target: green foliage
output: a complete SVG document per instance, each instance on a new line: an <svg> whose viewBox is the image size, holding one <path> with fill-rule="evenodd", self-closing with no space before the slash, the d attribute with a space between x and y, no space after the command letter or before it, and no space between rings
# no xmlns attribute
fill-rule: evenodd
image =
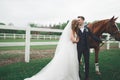
<svg viewBox="0 0 120 80"><path fill-rule="evenodd" d="M49 26L45 26L41 25L39 27L39 25L34 23L30 23L29 26L32 27L44 28L48 28L57 29L64 29L65 27L69 21L61 23L57 24L54 24L52 27L51 23ZM12 33L21 34L25 34L25 31L17 30L18 31L14 30L8 30L0 29L0 33ZM48 35L61 35L61 33L57 32L39 32L33 31L30 33L35 34ZM6 25L4 23L0 23L0 25Z"/></svg>
<svg viewBox="0 0 120 80"><path fill-rule="evenodd" d="M61 33L57 32L39 32L39 34L44 35L61 35Z"/></svg>
<svg viewBox="0 0 120 80"><path fill-rule="evenodd" d="M61 23L60 23L56 25L52 25L54 26L51 28L58 29L64 29L66 25L67 25L69 21Z"/></svg>
<svg viewBox="0 0 120 80"><path fill-rule="evenodd" d="M4 23L0 23L0 25L7 25Z"/></svg>
<svg viewBox="0 0 120 80"><path fill-rule="evenodd" d="M37 27L37 24L31 23L28 25L31 27Z"/></svg>
<svg viewBox="0 0 120 80"><path fill-rule="evenodd" d="M7 29L9 30L0 29L0 33L14 33L21 34L25 34L25 31L19 30L11 30ZM5 25L5 23L0 23L0 25Z"/></svg>
<svg viewBox="0 0 120 80"><path fill-rule="evenodd" d="M120 23L117 23L117 24L120 30Z"/></svg>

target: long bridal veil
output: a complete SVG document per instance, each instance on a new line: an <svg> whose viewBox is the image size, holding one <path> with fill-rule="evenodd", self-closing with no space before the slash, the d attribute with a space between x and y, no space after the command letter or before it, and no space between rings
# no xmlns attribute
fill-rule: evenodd
<svg viewBox="0 0 120 80"><path fill-rule="evenodd" d="M71 20L67 25L63 31L57 46L54 57L53 58L42 70L30 78L23 79L26 80L80 80L79 77L78 70L79 72L78 68L78 64L77 51L76 44L73 44L70 39L71 29Z"/></svg>

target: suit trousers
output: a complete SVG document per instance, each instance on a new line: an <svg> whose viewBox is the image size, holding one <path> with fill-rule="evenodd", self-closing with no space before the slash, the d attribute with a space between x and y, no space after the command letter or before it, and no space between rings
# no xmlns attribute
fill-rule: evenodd
<svg viewBox="0 0 120 80"><path fill-rule="evenodd" d="M88 78L89 76L89 63L90 51L89 52L90 49L86 47L87 48L83 48L83 45L82 47L78 45L77 46L78 57L79 65L80 68L80 62L82 54L83 54L85 65L85 78ZM80 69L79 71L79 76L80 74ZM85 45L84 44L84 46L85 46Z"/></svg>

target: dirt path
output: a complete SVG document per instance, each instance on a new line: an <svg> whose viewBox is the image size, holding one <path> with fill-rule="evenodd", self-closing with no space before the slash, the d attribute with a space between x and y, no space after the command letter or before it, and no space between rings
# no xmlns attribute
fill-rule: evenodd
<svg viewBox="0 0 120 80"><path fill-rule="evenodd" d="M0 66L1 66L13 63L20 62L24 62L25 58L24 60L24 55L25 51L23 50L10 50L2 51L1 49L0 54ZM31 50L30 58L32 59L36 59L45 58L53 57L55 50Z"/></svg>

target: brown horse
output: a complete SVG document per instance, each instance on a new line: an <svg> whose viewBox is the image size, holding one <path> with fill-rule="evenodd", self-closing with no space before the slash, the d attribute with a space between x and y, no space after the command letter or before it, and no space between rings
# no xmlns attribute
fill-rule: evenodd
<svg viewBox="0 0 120 80"><path fill-rule="evenodd" d="M114 18L114 16L110 19L108 19L97 21L93 23L88 24L88 26L93 33L94 34L98 37L101 37L102 35L102 33L108 33L116 39L114 40L120 41L120 33L119 29L116 24L115 22L117 19L118 18ZM100 44L96 42L90 38L89 37L90 44L90 48L94 48L95 52L95 67L96 73L100 75L101 74L99 70L98 56L100 48L99 44L100 46Z"/></svg>

